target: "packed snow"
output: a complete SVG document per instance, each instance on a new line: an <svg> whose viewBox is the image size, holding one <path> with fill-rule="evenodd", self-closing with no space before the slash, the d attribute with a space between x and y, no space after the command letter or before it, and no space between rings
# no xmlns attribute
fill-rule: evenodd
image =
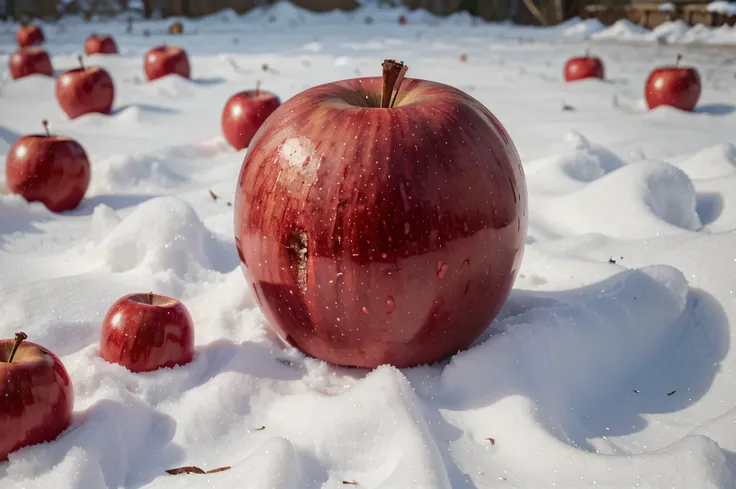
<svg viewBox="0 0 736 489"><path fill-rule="evenodd" d="M165 35L170 20L135 20L132 34L125 34L126 18L86 23L72 17L44 26L56 73L73 67L88 33L114 34L122 55L89 57L86 64L106 67L116 82L115 110L109 115L87 115L69 122L54 99L54 79L36 76L12 82L6 69L16 26L0 24L0 157L23 134L41 132L41 119L48 118L51 130L80 140L92 160L92 181L87 196L78 209L58 215L14 195L0 195L0 337L11 338L19 329L60 356L71 375L76 393L74 425L54 442L21 449L0 466L1 489L200 488L305 489L349 487L377 489L598 488L736 489L736 357L730 351L731 319L736 319L736 96L731 51L721 48L685 49L655 42L668 32L695 42L736 41L736 31L678 24L652 32L624 21L607 28L596 21L573 20L549 30L483 23L464 14L442 19L423 11L363 9L350 13L311 14L284 3L240 16L228 11L184 23L183 37ZM228 147L220 133L220 113L229 95L261 82L284 100L313 85L356 76L377 76L387 56L407 62L410 76L452 84L482 101L506 127L522 155L530 197L529 232L522 266L513 291L499 316L472 348L435 365L400 370L386 365L372 371L336 368L285 347L268 327L242 274L234 244L232 199L244 154ZM127 293L148 291L176 297L186 304L196 324L197 355L190 365L137 375L97 357L101 320L113 302ZM678 52L701 73L704 91L694 114L665 107L646 111L642 86L653 66L673 63ZM181 45L191 54L193 80L171 77L145 83L141 58L148 49L163 42ZM562 64L588 49L606 62L606 81L562 82ZM233 468L209 475L168 475L166 469L188 465ZM408 16L408 26L396 24L400 13Z"/></svg>

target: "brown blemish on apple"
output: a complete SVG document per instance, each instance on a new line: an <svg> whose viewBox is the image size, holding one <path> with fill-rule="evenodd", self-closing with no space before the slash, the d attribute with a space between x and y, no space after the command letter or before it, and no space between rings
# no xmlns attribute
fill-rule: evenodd
<svg viewBox="0 0 736 489"><path fill-rule="evenodd" d="M297 274L297 285L304 294L307 290L307 273L308 251L308 237L306 232L302 229L295 229L292 233L289 239L288 248L290 252L292 264L292 269L296 266Z"/></svg>

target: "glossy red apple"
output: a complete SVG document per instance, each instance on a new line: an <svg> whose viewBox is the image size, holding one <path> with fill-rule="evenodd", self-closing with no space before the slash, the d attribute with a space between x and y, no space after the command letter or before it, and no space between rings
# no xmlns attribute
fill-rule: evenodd
<svg viewBox="0 0 736 489"><path fill-rule="evenodd" d="M0 461L6 461L9 454L21 448L55 440L63 432L71 425L74 400L74 390L68 373L61 361L54 353L35 343L23 341L28 337L23 333L17 333L15 339L0 340Z"/></svg>
<svg viewBox="0 0 736 489"><path fill-rule="evenodd" d="M70 119L74 119L88 113L94 113L109 114L113 105L115 92L113 80L107 71L100 67L85 67L81 56L78 56L80 68L72 69L65 72L57 79L56 88L56 97L60 106Z"/></svg>
<svg viewBox="0 0 736 489"><path fill-rule="evenodd" d="M118 52L117 45L112 37L107 35L103 36L97 34L93 34L87 38L85 42L85 54L88 56L95 54L117 54Z"/></svg>
<svg viewBox="0 0 736 489"><path fill-rule="evenodd" d="M41 28L34 25L24 25L16 32L16 38L17 42L20 47L26 47L43 44L45 37Z"/></svg>
<svg viewBox="0 0 736 489"><path fill-rule="evenodd" d="M53 71L51 61L48 53L44 50L34 46L19 49L10 56L9 63L10 72L13 79L17 79L36 74L48 76L53 76Z"/></svg>
<svg viewBox="0 0 736 489"><path fill-rule="evenodd" d="M604 66L602 61L599 57L591 56L587 50L584 56L571 58L566 63L564 69L564 79L569 82L584 79L604 79Z"/></svg>
<svg viewBox="0 0 736 489"><path fill-rule="evenodd" d="M151 81L169 75L175 74L185 78L190 78L191 73L189 60L186 51L178 47L162 45L152 49L145 55L144 62L144 69L147 79Z"/></svg>
<svg viewBox="0 0 736 489"><path fill-rule="evenodd" d="M126 295L115 302L111 307L103 320L100 347L100 357L109 362L119 364L134 372L144 372L186 364L192 361L194 354L194 328L191 316L184 304L172 298L151 293Z"/></svg>
<svg viewBox="0 0 736 489"><path fill-rule="evenodd" d="M681 60L681 55L677 55L675 66L665 66L654 69L650 74L645 84L645 97L648 107L652 109L662 105L668 105L684 111L693 111L696 106L700 96L702 87L700 75L694 67L681 67L679 64Z"/></svg>
<svg viewBox="0 0 736 489"><path fill-rule="evenodd" d="M228 143L237 150L241 150L249 145L253 137L264 122L280 105L280 100L275 94L260 90L260 82L258 82L255 90L248 90L237 93L228 100L224 108L221 118L221 126L224 136Z"/></svg>
<svg viewBox="0 0 736 489"><path fill-rule="evenodd" d="M41 201L51 212L60 212L73 209L81 202L88 188L91 174L90 164L86 153L78 142L70 138L49 134L47 121L43 121L46 133L25 136L16 141L10 149L6 158L6 182L10 192L20 195L30 202Z"/></svg>
<svg viewBox="0 0 736 489"><path fill-rule="evenodd" d="M523 254L527 225L527 185L517 150L504 127L484 105L455 87L424 80L403 78L406 66L386 59L383 77L343 80L311 88L287 100L266 121L252 141L243 163L236 191L234 224L236 243L245 277L269 323L285 341L314 357L336 364L371 368L384 363L405 367L438 361L469 346L489 326L509 294Z"/></svg>

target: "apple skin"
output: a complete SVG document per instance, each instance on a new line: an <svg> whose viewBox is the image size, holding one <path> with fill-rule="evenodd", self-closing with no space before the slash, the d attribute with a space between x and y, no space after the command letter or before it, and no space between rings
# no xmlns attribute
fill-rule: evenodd
<svg viewBox="0 0 736 489"><path fill-rule="evenodd" d="M6 160L6 180L8 188L12 193L22 195L28 202L41 201L51 212L61 212L74 209L82 201L90 183L91 167L86 152L78 142L66 137L34 134L24 136L14 143L8 153Z"/></svg>
<svg viewBox="0 0 736 489"><path fill-rule="evenodd" d="M107 71L99 67L81 67L64 72L57 80L56 87L56 98L62 109L71 120L89 113L109 114L113 106L115 91L113 80Z"/></svg>
<svg viewBox="0 0 736 489"><path fill-rule="evenodd" d="M111 36L99 36L94 34L89 36L85 42L85 54L88 56L95 54L117 54L118 52L117 46L114 40Z"/></svg>
<svg viewBox="0 0 736 489"><path fill-rule="evenodd" d="M570 58L566 63L564 69L564 79L569 82L584 79L604 79L604 66L602 61L600 58L592 56Z"/></svg>
<svg viewBox="0 0 736 489"><path fill-rule="evenodd" d="M45 37L41 28L34 25L30 25L21 28L16 33L16 39L19 47L27 47L35 45L42 45L45 41Z"/></svg>
<svg viewBox="0 0 736 489"><path fill-rule="evenodd" d="M274 94L260 90L247 90L235 94L226 102L221 118L221 126L223 134L228 143L237 150L241 150L249 145L253 137L264 122L280 105L280 99Z"/></svg>
<svg viewBox="0 0 736 489"><path fill-rule="evenodd" d="M144 293L127 295L117 300L108 311L103 321L100 344L100 357L106 361L122 365L132 372L145 372L190 363L194 356L194 328L192 319L187 309L181 302L168 297L154 294Z"/></svg>
<svg viewBox="0 0 736 489"><path fill-rule="evenodd" d="M697 104L702 90L701 78L697 70L691 67L666 66L653 69L645 83L645 99L650 110L662 105L668 105L684 111L693 111Z"/></svg>
<svg viewBox="0 0 736 489"><path fill-rule="evenodd" d="M178 47L174 46L161 45L150 50L144 57L144 69L147 79L150 81L158 79L168 75L175 74L188 79L190 78L191 72L189 60L186 51Z"/></svg>
<svg viewBox="0 0 736 489"><path fill-rule="evenodd" d="M55 440L63 432L71 426L74 400L74 389L67 371L58 357L46 348L28 341L21 344L11 364L6 361L14 343L13 339L0 340L0 411L0 462L7 460L9 454L21 448Z"/></svg>
<svg viewBox="0 0 736 489"><path fill-rule="evenodd" d="M36 74L48 76L53 76L53 70L50 58L46 50L33 46L31 47L21 48L12 54L9 59L9 67L12 78L17 79Z"/></svg>
<svg viewBox="0 0 736 489"><path fill-rule="evenodd" d="M289 99L267 119L251 143L240 171L234 206L235 239L243 273L271 327L288 343L313 357L338 365L373 368L382 364L406 367L435 362L468 347L490 324L508 296L522 259L527 227L527 193L525 177L517 150L505 129L486 107L460 90L434 82L405 78L394 108L380 109L381 77L340 81L311 88Z"/></svg>

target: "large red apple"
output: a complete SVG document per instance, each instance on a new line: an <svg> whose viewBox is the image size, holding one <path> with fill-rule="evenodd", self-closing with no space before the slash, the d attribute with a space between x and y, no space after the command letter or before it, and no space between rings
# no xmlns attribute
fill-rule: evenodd
<svg viewBox="0 0 736 489"><path fill-rule="evenodd" d="M34 46L19 49L10 56L9 63L10 72L13 79L17 79L36 74L52 76L53 72L51 61L47 52L40 48Z"/></svg>
<svg viewBox="0 0 736 489"><path fill-rule="evenodd" d="M97 34L93 34L87 38L85 42L85 54L88 56L95 54L117 54L118 52L117 45L112 37L107 35L103 36Z"/></svg>
<svg viewBox="0 0 736 489"><path fill-rule="evenodd" d="M668 105L684 111L693 111L701 94L701 79L697 70L692 67L681 67L679 64L681 60L681 55L677 55L675 66L665 66L654 69L650 74L645 84L645 97L648 107L652 109L662 105Z"/></svg>
<svg viewBox="0 0 736 489"><path fill-rule="evenodd" d="M6 461L9 454L21 448L54 440L71 425L74 399L73 386L67 371L58 357L47 349L35 343L24 341L27 337L24 333L17 333L15 339L0 340L0 461Z"/></svg>
<svg viewBox="0 0 736 489"><path fill-rule="evenodd" d="M71 120L88 113L94 113L109 114L112 108L115 92L113 81L108 72L100 67L84 67L81 55L79 58L80 68L69 70L63 73L58 79L56 85L56 99L63 110Z"/></svg>
<svg viewBox="0 0 736 489"><path fill-rule="evenodd" d="M186 51L178 47L162 45L152 49L145 55L144 62L144 69L146 76L149 81L173 74L186 78L190 78L190 64Z"/></svg>
<svg viewBox="0 0 736 489"><path fill-rule="evenodd" d="M437 361L469 346L489 326L510 292L523 254L527 225L527 198L525 177L517 150L503 126L484 105L453 86L417 79L402 80L407 67L392 60L384 61L384 76L337 81L305 90L284 103L266 121L252 141L240 172L235 201L235 236L244 274L269 322L284 340L314 357L343 366L373 367L386 363L402 368Z"/></svg>
<svg viewBox="0 0 736 489"><path fill-rule="evenodd" d="M567 82L590 78L599 79L604 79L604 66L602 60L598 57L592 56L586 51L585 56L571 58L566 63L564 69L564 75Z"/></svg>
<svg viewBox="0 0 736 489"><path fill-rule="evenodd" d="M192 361L194 354L194 328L191 316L184 304L172 298L151 293L126 295L115 302L108 311L103 321L100 348L100 357L109 362L119 364L134 372L144 372L186 364Z"/></svg>
<svg viewBox="0 0 736 489"><path fill-rule="evenodd" d="M40 45L45 41L45 37L41 28L34 25L24 25L17 31L16 36L17 43L21 47L26 47L34 45Z"/></svg>
<svg viewBox="0 0 736 489"><path fill-rule="evenodd" d="M10 149L6 158L6 183L12 193L19 194L28 201L41 201L51 212L60 212L73 209L81 202L89 185L91 173L90 165L86 152L77 141L70 138L49 134L47 121L43 121L46 133L25 136L16 141Z"/></svg>
<svg viewBox="0 0 736 489"><path fill-rule="evenodd" d="M255 90L242 91L233 95L227 102L222 113L221 122L222 131L227 142L237 150L241 150L249 145L253 137L264 122L280 105L280 100L275 94L260 90L260 82L258 82Z"/></svg>

